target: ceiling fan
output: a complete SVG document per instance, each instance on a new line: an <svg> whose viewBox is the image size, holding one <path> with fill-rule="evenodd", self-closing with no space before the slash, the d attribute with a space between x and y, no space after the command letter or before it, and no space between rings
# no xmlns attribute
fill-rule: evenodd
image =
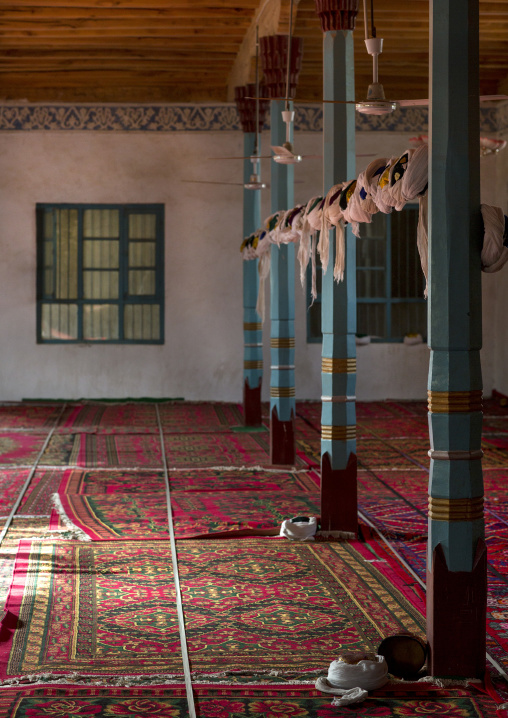
<svg viewBox="0 0 508 718"><path fill-rule="evenodd" d="M386 100L383 86L379 81L379 56L382 52L383 46L383 38L378 38L374 22L374 0L370 1L371 27L371 37L369 37L368 26L367 0L363 0L365 43L367 51L373 58L373 77L367 92L367 98L363 100L321 100L321 102L329 104L354 104L357 111L367 115L387 115L402 107L429 106L429 99L401 100ZM484 102L508 99L508 95L481 95L479 101ZM276 98L288 102L289 95L287 87L285 98Z"/></svg>
<svg viewBox="0 0 508 718"><path fill-rule="evenodd" d="M389 114L401 107L422 106L429 106L429 99L405 100L386 100L383 85L379 82L378 71L378 59L382 51L383 43L383 39L376 36L376 29L374 23L373 0L371 0L371 37L369 37L368 30L367 7L367 0L363 0L365 37L365 43L368 53L373 57L373 80L368 89L366 101L355 101L356 110L362 114L375 115L384 115ZM479 98L481 102L504 99L508 99L507 95L484 95Z"/></svg>
<svg viewBox="0 0 508 718"><path fill-rule="evenodd" d="M216 184L232 186L240 186L248 190L261 190L265 189L269 186L260 180L259 163L262 158L259 153L259 140L260 136L259 127L259 119L260 111L259 104L260 100L259 93L259 45L258 28L256 25L256 41L255 82L256 89L255 134L253 153L247 157L226 157L208 158L211 159L249 159L252 164L252 172L247 182L241 183L232 183L208 180L183 180L181 181L195 183Z"/></svg>

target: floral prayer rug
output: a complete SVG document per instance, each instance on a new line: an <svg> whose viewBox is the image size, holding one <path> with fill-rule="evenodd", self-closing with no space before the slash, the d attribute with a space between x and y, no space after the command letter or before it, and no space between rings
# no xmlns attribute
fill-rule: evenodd
<svg viewBox="0 0 508 718"><path fill-rule="evenodd" d="M331 706L332 696L324 694L305 684L278 686L256 684L247 686L198 684L192 687L199 718L343 718L347 716L354 718L413 718L417 716L440 716L450 718L498 718L493 700L471 688L457 687L442 688L413 684L404 686L390 685L371 693L363 703L342 708ZM6 687L0 690L0 709L6 718L188 718L188 709L184 686L164 686L148 688L130 688L63 686Z"/></svg>
<svg viewBox="0 0 508 718"><path fill-rule="evenodd" d="M46 450L41 458L40 465L55 466L116 467L134 468L153 467L162 468L163 464L161 450L161 443L159 434L123 434L113 435L78 433L53 435Z"/></svg>
<svg viewBox="0 0 508 718"><path fill-rule="evenodd" d="M401 470L407 470L421 468L426 469L416 462L413 457L406 452L402 454L398 447L394 446L394 442L383 441L375 439L372 440L368 439L358 443L357 448L357 453L359 468L370 469L375 471L380 470L388 470L392 469ZM404 448L406 444L404 440L399 448Z"/></svg>
<svg viewBox="0 0 508 718"><path fill-rule="evenodd" d="M164 435L168 467L199 467L242 466L251 467L261 465L270 466L269 445L269 438L267 433L204 433L168 434ZM296 466L305 466L304 462L297 460Z"/></svg>
<svg viewBox="0 0 508 718"><path fill-rule="evenodd" d="M64 411L58 427L59 432L76 433L80 432L99 433L158 433L158 424L155 406L153 403L130 403L109 404L101 403L87 403L68 406Z"/></svg>
<svg viewBox="0 0 508 718"><path fill-rule="evenodd" d="M230 403L206 402L173 402L159 405L160 418L164 433L183 433L216 432L230 431L232 427L243 425L244 421L243 413L239 405Z"/></svg>
<svg viewBox="0 0 508 718"><path fill-rule="evenodd" d="M17 515L40 516L50 516L52 509L52 502L51 497L58 489L62 479L62 472L58 470L49 469L51 470L37 470L34 474L18 509Z"/></svg>
<svg viewBox="0 0 508 718"><path fill-rule="evenodd" d="M282 520L296 516L317 516L319 512L319 493L253 492L172 492L171 497L175 538L192 538L234 534L254 536L279 536ZM59 499L66 518L93 540L138 540L169 539L166 493L139 494L96 494L92 495L62 494Z"/></svg>
<svg viewBox="0 0 508 718"><path fill-rule="evenodd" d="M375 650L383 637L406 629L424 637L424 621L420 613L406 600L396 584L387 579L348 542L320 543L301 543L250 539L178 542L178 558L181 574L182 596L187 625L187 637L192 670L207 672L238 670L255 672L264 668L289 673L324 669L338 652L349 650Z"/></svg>
<svg viewBox="0 0 508 718"><path fill-rule="evenodd" d="M324 670L339 652L347 650L374 651L384 637L405 629L424 637L424 620L398 587L348 543L293 543L286 540L240 539L178 542L178 555L188 646L192 670L201 673L222 673L226 671L269 672L274 670L291 677ZM51 672L56 674L133 675L176 674L182 672L169 543L165 542L60 542L20 541L13 583L6 608L19 618L19 627L12 631L11 640L0 643L1 678Z"/></svg>
<svg viewBox="0 0 508 718"><path fill-rule="evenodd" d="M295 472L291 473L249 470L215 470L205 469L182 470L170 472L169 479L171 491L249 491L284 491L288 492L317 491L320 479L316 472ZM132 494L161 492L165 490L164 473L160 471L100 471L71 469L62 474L61 484L54 490L64 494L112 494L125 493Z"/></svg>
<svg viewBox="0 0 508 718"><path fill-rule="evenodd" d="M428 440L429 434L428 423L425 418L407 417L402 418L392 417L387 422L386 418L371 418L358 421L358 426L360 430L364 430L366 434L370 434L372 438L376 437L389 439L402 438L420 438Z"/></svg>
<svg viewBox="0 0 508 718"><path fill-rule="evenodd" d="M0 405L0 429L2 431L11 429L47 432L52 428L61 410L61 405L57 406L53 405L39 404L18 403L10 405Z"/></svg>
<svg viewBox="0 0 508 718"><path fill-rule="evenodd" d="M0 518L9 514L18 497L20 490L27 479L29 474L30 469L13 468L15 469L6 469L0 470Z"/></svg>
<svg viewBox="0 0 508 718"><path fill-rule="evenodd" d="M35 461L44 444L46 437L46 433L40 434L36 434L9 432L0 432L0 465L32 465Z"/></svg>
<svg viewBox="0 0 508 718"><path fill-rule="evenodd" d="M12 630L11 640L0 642L0 669L2 677L52 672L59 674L80 673L106 675L181 673L182 667L170 549L169 542L90 543L63 541L53 543L22 540L19 544L13 580L6 608L19 618L18 628Z"/></svg>

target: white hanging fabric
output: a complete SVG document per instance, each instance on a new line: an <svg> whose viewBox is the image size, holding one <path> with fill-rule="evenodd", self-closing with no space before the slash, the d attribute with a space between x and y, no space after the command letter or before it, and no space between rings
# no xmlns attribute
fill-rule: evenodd
<svg viewBox="0 0 508 718"><path fill-rule="evenodd" d="M484 235L481 256L482 271L490 273L500 270L508 260L508 253L507 220L500 208L484 204L481 204L481 210L484 226Z"/></svg>

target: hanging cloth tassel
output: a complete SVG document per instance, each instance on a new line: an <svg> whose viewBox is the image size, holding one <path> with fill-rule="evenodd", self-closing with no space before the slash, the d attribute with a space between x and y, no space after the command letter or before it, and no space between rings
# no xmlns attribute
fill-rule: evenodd
<svg viewBox="0 0 508 718"><path fill-rule="evenodd" d="M428 296L428 194L426 193L419 198L419 214L417 230L417 246L420 258L421 265L426 281L424 293L426 299Z"/></svg>
<svg viewBox="0 0 508 718"><path fill-rule="evenodd" d="M345 226L341 220L336 228L336 253L333 278L338 282L344 279L345 260Z"/></svg>
<svg viewBox="0 0 508 718"><path fill-rule="evenodd" d="M257 256L259 260L258 264L259 284L258 294L256 306L256 310L262 321L264 323L265 315L265 282L270 273L271 261L271 245L269 233L264 230L260 233L257 249Z"/></svg>

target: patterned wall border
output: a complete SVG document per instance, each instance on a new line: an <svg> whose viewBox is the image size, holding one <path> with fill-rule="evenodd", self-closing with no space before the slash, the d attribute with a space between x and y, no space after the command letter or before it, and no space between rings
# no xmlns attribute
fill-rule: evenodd
<svg viewBox="0 0 508 718"><path fill-rule="evenodd" d="M178 131L222 131L241 130L235 104L195 105L126 105L15 104L0 104L0 131L59 130L171 132ZM424 133L428 131L428 111L424 108L406 108L385 116L367 116L357 114L357 130ZM323 124L323 115L321 107L317 105L297 106L295 125L297 131L321 132ZM486 108L481 111L482 132L495 132L508 128L508 104L500 108Z"/></svg>

